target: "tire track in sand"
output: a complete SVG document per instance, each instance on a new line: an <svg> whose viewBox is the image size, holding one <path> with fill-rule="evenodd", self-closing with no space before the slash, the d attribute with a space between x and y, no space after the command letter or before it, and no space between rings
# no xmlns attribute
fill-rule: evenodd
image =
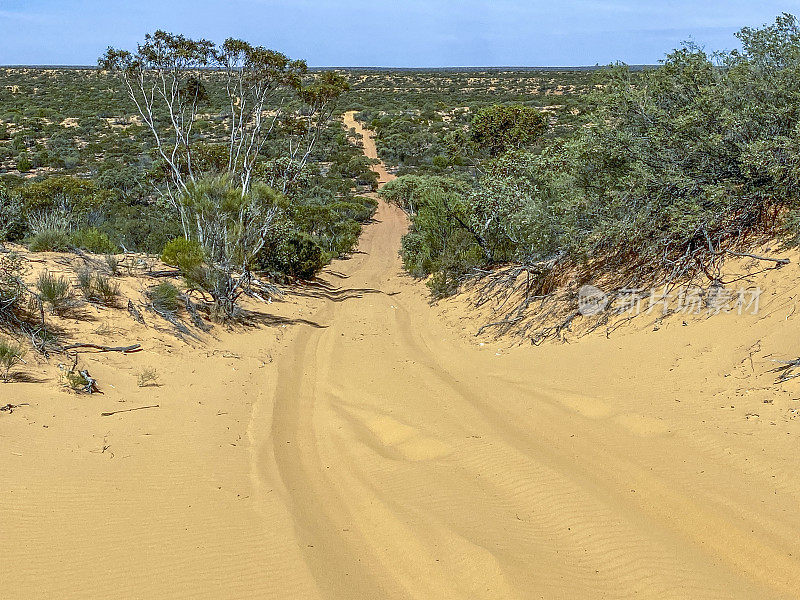
<svg viewBox="0 0 800 600"><path fill-rule="evenodd" d="M374 223L366 226L356 255L335 265L347 278L329 282L359 291L343 302L326 301L314 318L327 327L301 331L281 358L274 390L263 398L268 416L252 424L258 452L254 476L279 493L304 563L297 569L314 579L309 598L464 598L784 598L800 596L797 572L800 544L768 533L781 522L800 532L800 522L764 504L767 495L749 490L745 473L732 473L722 496L718 480L698 476L707 449L667 437L660 429L650 436L636 435L635 428L604 418L605 412L574 410L587 402L593 406L603 402L545 389L539 393L529 371L495 374L497 367L487 356L465 346L433 320L422 289L402 273L397 251L408 222L400 210L381 203ZM365 155L376 157L374 142L348 112L344 123L363 134ZM725 510L730 505L752 509L753 518ZM392 178L381 164L377 166L382 182Z"/></svg>

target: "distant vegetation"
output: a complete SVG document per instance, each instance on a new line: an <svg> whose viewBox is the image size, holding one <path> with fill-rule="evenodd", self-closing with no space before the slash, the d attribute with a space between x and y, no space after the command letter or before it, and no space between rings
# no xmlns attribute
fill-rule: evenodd
<svg viewBox="0 0 800 600"><path fill-rule="evenodd" d="M439 173L457 170L469 170L471 162L460 153L463 149L457 142L479 110L498 104L531 107L550 117L551 123L547 135L555 138L577 124L585 106L587 95L594 87L596 74L586 70L571 70L547 71L487 69L487 70L363 72L358 71L351 74L353 86L351 105L360 110L357 118L376 132L376 142L381 158L399 174L416 173Z"/></svg>

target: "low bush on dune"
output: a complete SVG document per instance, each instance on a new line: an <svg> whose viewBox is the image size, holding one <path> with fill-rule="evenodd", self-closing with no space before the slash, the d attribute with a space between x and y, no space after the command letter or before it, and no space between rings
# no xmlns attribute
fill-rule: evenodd
<svg viewBox="0 0 800 600"><path fill-rule="evenodd" d="M28 245L29 249L34 252L64 252L69 251L72 247L70 236L67 232L56 230L45 230L36 234L28 240Z"/></svg>
<svg viewBox="0 0 800 600"><path fill-rule="evenodd" d="M119 285L100 273L96 273L94 277L93 288L93 295L97 302L110 306L112 306L116 304L119 293Z"/></svg>
<svg viewBox="0 0 800 600"><path fill-rule="evenodd" d="M109 272L111 276L116 276L120 274L120 268L121 262L119 258L114 254L106 254L104 260Z"/></svg>
<svg viewBox="0 0 800 600"><path fill-rule="evenodd" d="M161 255L161 259L165 264L176 267L184 274L191 274L203 265L205 258L205 252L200 244L196 241L181 237L172 240L165 245Z"/></svg>
<svg viewBox="0 0 800 600"><path fill-rule="evenodd" d="M34 252L66 252L76 248L99 254L110 254L118 251L118 247L113 243L108 235L95 228L88 228L72 232L56 229L43 229L28 239L28 248Z"/></svg>
<svg viewBox="0 0 800 600"><path fill-rule="evenodd" d="M111 254L116 252L120 249L112 241L106 233L102 232L96 228L91 228L81 229L71 234L70 237L71 244L75 247L92 253L101 254Z"/></svg>
<svg viewBox="0 0 800 600"><path fill-rule="evenodd" d="M147 294L154 308L161 312L170 313L175 313L179 307L180 292L176 286L169 282L164 282L152 287L148 290Z"/></svg>
<svg viewBox="0 0 800 600"><path fill-rule="evenodd" d="M93 281L93 274L91 270L87 267L86 267L79 270L77 274L77 286L84 296L88 296L91 292L92 285Z"/></svg>
<svg viewBox="0 0 800 600"><path fill-rule="evenodd" d="M305 279L313 277L315 273L321 269L328 260L322 248L308 235L296 233L290 235L279 243L267 253L263 254L259 266L262 270L279 272L294 277Z"/></svg>
<svg viewBox="0 0 800 600"><path fill-rule="evenodd" d="M12 252L0 254L0 325L4 330L28 334L35 333L30 329L26 328L27 313L31 306L36 304L38 299L28 288L24 282L25 268L23 259L18 253Z"/></svg>

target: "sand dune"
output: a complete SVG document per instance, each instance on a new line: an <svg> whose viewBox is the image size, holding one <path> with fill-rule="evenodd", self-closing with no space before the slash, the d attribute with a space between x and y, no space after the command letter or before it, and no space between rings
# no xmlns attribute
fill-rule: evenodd
<svg viewBox="0 0 800 600"><path fill-rule="evenodd" d="M140 355L86 355L107 393L101 397L68 395L49 382L0 386L3 402L30 402L12 414L0 413L0 550L4 563L0 594L4 598L320 598L353 599L800 598L800 478L797 474L800 394L797 383L773 385L775 360L797 356L796 262L757 277L767 296L760 314L668 319L655 328L644 317L609 339L595 334L569 344L526 347L472 335L477 328L459 298L430 307L424 286L403 274L396 250L408 223L401 210L381 203L374 223L366 227L356 254L327 268L320 284L292 290L285 301L268 306L283 325L225 332L190 346L163 332L126 327L146 348ZM132 372L144 363L157 365L166 380L160 388L136 388ZM102 418L101 410L157 402L160 408ZM375 156L374 142L365 135L365 153ZM345 122L363 133L349 112Z"/></svg>

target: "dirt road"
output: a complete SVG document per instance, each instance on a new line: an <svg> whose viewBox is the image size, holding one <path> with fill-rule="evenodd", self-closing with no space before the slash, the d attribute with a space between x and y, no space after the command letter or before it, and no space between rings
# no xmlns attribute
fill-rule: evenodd
<svg viewBox="0 0 800 600"><path fill-rule="evenodd" d="M690 445L661 417L616 411L599 398L552 387L564 373L563 364L544 382L530 352L498 362L498 353L457 342L452 332L438 324L420 289L402 273L397 252L407 219L396 208L381 204L374 223L366 228L357 254L336 266L342 274L328 274L330 284L347 291L332 292L317 318L326 328L303 330L280 361L268 433L256 453L263 486L280 490L313 585L284 591L283 597L464 599L487 598L763 598L800 596L797 477L793 478L790 497L777 495L771 468L754 456L749 470L731 469L731 455L712 438ZM365 134L365 154L375 157L373 141ZM349 113L346 124L364 133Z"/></svg>

